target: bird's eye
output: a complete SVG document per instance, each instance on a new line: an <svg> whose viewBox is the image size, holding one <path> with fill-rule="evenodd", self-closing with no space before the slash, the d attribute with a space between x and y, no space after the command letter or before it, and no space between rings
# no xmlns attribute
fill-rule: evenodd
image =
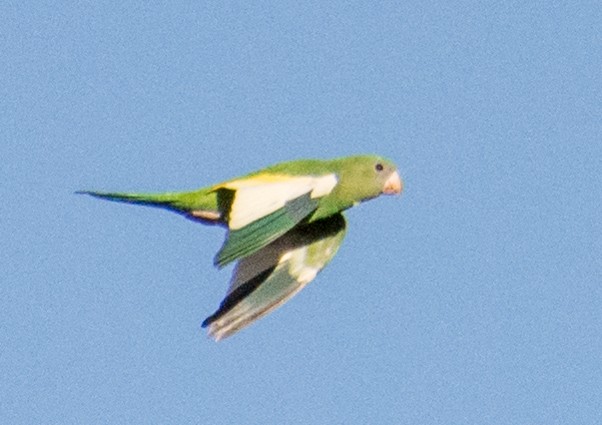
<svg viewBox="0 0 602 425"><path fill-rule="evenodd" d="M382 164L381 163L377 163L375 166L376 171L380 171L379 172L383 170L384 168Z"/></svg>

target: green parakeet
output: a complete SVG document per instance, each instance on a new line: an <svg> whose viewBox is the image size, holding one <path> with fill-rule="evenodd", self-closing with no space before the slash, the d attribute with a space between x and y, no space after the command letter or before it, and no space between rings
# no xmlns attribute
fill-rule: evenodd
<svg viewBox="0 0 602 425"><path fill-rule="evenodd" d="M315 278L317 274L335 255L345 235L346 225L343 211L355 205L383 194L400 194L402 183L395 165L387 159L372 154L327 160L299 160L277 164L241 177L194 191L153 194L115 193L90 191L77 192L108 200L165 208L205 224L216 224L228 228L224 244L215 256L214 263L219 268L237 260L227 294L216 312L203 322L212 337L218 340L229 336L280 306Z"/></svg>

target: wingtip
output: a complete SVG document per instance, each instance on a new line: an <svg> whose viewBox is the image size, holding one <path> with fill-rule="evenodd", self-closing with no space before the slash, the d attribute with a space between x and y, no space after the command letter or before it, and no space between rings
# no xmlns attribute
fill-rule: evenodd
<svg viewBox="0 0 602 425"><path fill-rule="evenodd" d="M224 248L227 244L225 242L223 247L218 251L213 260L213 263L215 267L219 270L223 269L226 266L232 262L236 259L236 257L230 253L224 252Z"/></svg>
<svg viewBox="0 0 602 425"><path fill-rule="evenodd" d="M225 335L217 329L215 327L213 324L213 316L211 316L206 319L205 319L201 325L202 329L207 329L207 337L214 340L217 343L229 335Z"/></svg>
<svg viewBox="0 0 602 425"><path fill-rule="evenodd" d="M214 315L207 317L201 324L201 328L208 328L206 327L210 326L213 316Z"/></svg>

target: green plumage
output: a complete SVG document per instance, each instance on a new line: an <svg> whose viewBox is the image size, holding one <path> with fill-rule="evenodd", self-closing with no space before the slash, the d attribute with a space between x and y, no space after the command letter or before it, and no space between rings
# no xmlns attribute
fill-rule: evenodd
<svg viewBox="0 0 602 425"><path fill-rule="evenodd" d="M186 215L191 211L198 210L215 211L219 211L218 192L207 189L200 189L195 191L185 192L147 193L124 193L110 192L88 191L77 191L76 194L86 194L94 197L111 201L162 208Z"/></svg>
<svg viewBox="0 0 602 425"><path fill-rule="evenodd" d="M218 339L228 336L282 304L315 277L336 253L344 235L345 221L341 213L356 204L383 194L401 193L402 185L395 166L391 161L372 155L366 155L328 160L299 160L277 164L232 180L192 191L151 194L85 191L80 193L112 201L164 208L205 224L217 224L229 228L224 244L217 254L214 263L219 267L238 261L233 274L230 291L217 312L206 320L204 325L209 326L210 334Z"/></svg>
<svg viewBox="0 0 602 425"><path fill-rule="evenodd" d="M309 214L317 208L318 204L318 200L312 199L306 194L290 201L283 207L270 214L265 216L238 230L230 231L222 249L217 254L214 262L218 267L222 267L235 260L249 255L253 253L284 234L295 226Z"/></svg>

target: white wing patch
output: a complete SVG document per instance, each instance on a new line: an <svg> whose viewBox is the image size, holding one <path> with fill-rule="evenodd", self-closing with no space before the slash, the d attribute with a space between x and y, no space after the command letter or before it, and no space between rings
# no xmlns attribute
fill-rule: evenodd
<svg viewBox="0 0 602 425"><path fill-rule="evenodd" d="M337 183L337 177L333 174L317 177L294 177L279 175L260 176L238 180L226 183L222 187L236 191L229 216L229 228L233 230L241 228L283 207L287 202L309 192L312 198L318 198L329 194Z"/></svg>
<svg viewBox="0 0 602 425"><path fill-rule="evenodd" d="M345 221L341 214L291 231L260 250L240 260L235 267L228 292L218 311L207 319L209 334L217 340L227 337L274 310L291 298L313 280L319 272L335 255L345 235Z"/></svg>
<svg viewBox="0 0 602 425"><path fill-rule="evenodd" d="M279 264L284 264L288 263L288 271L291 276L294 277L301 286L299 290L306 284L313 280L324 265L325 264L318 264L318 268L307 265L307 247L303 247L289 252L290 256L286 255L281 257Z"/></svg>
<svg viewBox="0 0 602 425"><path fill-rule="evenodd" d="M254 261L257 255L244 259L238 264L229 293L238 287L249 276L257 274L257 266L261 267L275 260L277 265L275 272L285 269L291 278L290 283L278 295L262 304L251 303L247 300L243 300L224 316L211 324L209 328L209 334L217 341L237 331L251 322L271 312L286 302L300 291L315 278L318 273L330 259L333 250L315 268L306 264L307 254L307 247L304 246L287 252L279 258L273 258L278 255L278 250L269 251L263 256Z"/></svg>

